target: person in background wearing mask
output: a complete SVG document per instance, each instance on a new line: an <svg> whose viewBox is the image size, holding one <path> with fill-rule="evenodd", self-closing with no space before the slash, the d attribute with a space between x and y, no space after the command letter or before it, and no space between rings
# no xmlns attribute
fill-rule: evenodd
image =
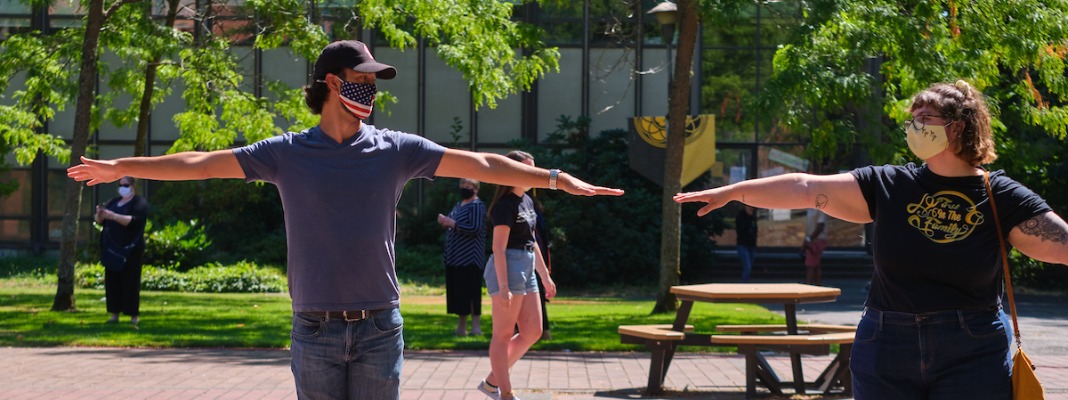
<svg viewBox="0 0 1068 400"><path fill-rule="evenodd" d="M446 230L444 255L447 309L447 313L458 315L455 336L467 336L466 319L471 316L471 335L478 336L482 335L480 320L486 233L485 225L486 205L476 196L480 184L477 180L462 178L459 183L459 192L461 201L456 204L447 216L438 213L437 222Z"/></svg>
<svg viewBox="0 0 1068 400"><path fill-rule="evenodd" d="M128 249L128 256L121 268L105 268L105 286L106 308L111 317L106 323L117 323L121 312L131 316L131 323L136 330L139 320L140 289L142 268L141 259L145 248L144 235L148 205L145 199L134 192L134 179L128 176L119 179L118 196L101 205L96 206L95 219L96 223L103 226L101 233L101 253L108 251L105 247L109 245Z"/></svg>
<svg viewBox="0 0 1068 400"><path fill-rule="evenodd" d="M981 166L996 160L990 114L981 93L962 79L954 84L936 83L914 95L907 110L911 115L904 128L908 147L924 164L869 166L834 175L789 174L746 181L700 192L676 194L676 202L706 202L697 214L703 215L734 200L760 207L784 209L817 208L832 217L856 223L875 223L873 240L875 269L849 360L855 399L1012 399L1009 321L1001 306L1003 283L999 235L1020 252L1042 262L1068 264L1068 225L1041 197L1000 171L989 172ZM1001 221L1002 231L997 230L995 218Z"/></svg>
<svg viewBox="0 0 1068 400"><path fill-rule="evenodd" d="M750 282L751 273L755 258L756 252L758 227L755 213L756 209L748 205L743 205L739 210L735 218L735 224L737 241L736 245L738 257L741 263L742 269L741 282Z"/></svg>
<svg viewBox="0 0 1068 400"><path fill-rule="evenodd" d="M420 136L376 127L362 122L370 116L377 92L376 79L392 79L398 75L394 67L376 61L365 44L354 39L327 44L315 61L310 85L305 87L305 105L321 118L318 125L301 132L291 132L234 149L103 160L81 158L82 163L68 169L68 177L93 185L110 182L126 175L147 179L178 181L226 178L268 182L277 186L282 201L287 237L289 293L292 299L291 365L298 399L399 399L404 347L395 254L396 207L408 181L415 178L464 177L492 183L563 190L576 196L623 195L623 190L592 185L557 169L548 170L526 165L496 154L449 149Z"/></svg>

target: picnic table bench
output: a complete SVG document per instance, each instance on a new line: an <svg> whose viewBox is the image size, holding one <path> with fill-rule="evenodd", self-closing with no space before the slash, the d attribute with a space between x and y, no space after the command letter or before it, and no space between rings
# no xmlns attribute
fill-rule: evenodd
<svg viewBox="0 0 1068 400"><path fill-rule="evenodd" d="M855 327L820 324L798 324L796 318L796 304L826 302L834 301L840 293L840 289L798 284L703 284L675 286L670 289L681 302L673 325L623 325L618 328L622 343L645 345L652 353L646 394L659 394L677 346L735 346L746 358L746 384L748 397L755 394L755 385L758 380L776 394L781 394L782 384L791 384L796 394L804 394L807 386L814 386L827 394L836 385L842 385L847 395L852 393L848 367L848 363ZM694 302L767 303L784 304L786 325L720 325L714 333L695 333L693 326L687 324ZM805 382L802 375L800 354L828 355L832 344L839 344L840 352L815 382ZM794 379L791 383L780 380L763 356L761 351L782 351L790 354Z"/></svg>
<svg viewBox="0 0 1068 400"><path fill-rule="evenodd" d="M673 330L673 324L655 324L653 325L620 325L617 330L621 337L621 343L645 345L651 352L651 360L649 378L649 385L659 385L664 379L673 354L676 343L685 341L687 332L693 333L694 329L693 325L685 325L681 331Z"/></svg>
<svg viewBox="0 0 1068 400"><path fill-rule="evenodd" d="M798 325L798 334L785 334L786 326L777 325L717 326L717 332L740 332L744 334L719 334L710 336L711 344L736 346L738 353L744 355L746 360L746 388L747 396L756 395L756 385L757 379L774 394L783 394L783 385L800 386L811 386L821 393L829 393L834 384L843 386L845 394L851 393L851 378L849 370L849 356L855 333L855 326L810 325ZM823 355L829 354L831 344L839 344L839 352L818 377L812 382L801 382L783 381L768 363L761 352L772 351L794 354ZM766 334L778 331L782 334ZM795 381L801 375L795 375Z"/></svg>

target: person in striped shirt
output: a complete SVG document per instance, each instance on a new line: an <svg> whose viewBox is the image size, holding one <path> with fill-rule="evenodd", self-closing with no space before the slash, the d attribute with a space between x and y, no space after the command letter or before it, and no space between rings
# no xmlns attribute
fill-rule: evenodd
<svg viewBox="0 0 1068 400"><path fill-rule="evenodd" d="M462 177L459 182L459 192L461 201L456 204L448 215L437 214L437 222L446 230L444 256L446 283L447 313L458 315L455 336L467 336L466 321L471 314L471 335L478 336L482 334L480 325L481 301L486 234L485 224L486 206L478 197L479 181Z"/></svg>

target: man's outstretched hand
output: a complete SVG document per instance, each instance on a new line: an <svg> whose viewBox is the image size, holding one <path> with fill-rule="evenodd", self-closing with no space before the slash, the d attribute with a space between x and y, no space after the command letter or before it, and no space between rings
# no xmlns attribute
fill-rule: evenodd
<svg viewBox="0 0 1068 400"><path fill-rule="evenodd" d="M115 162L107 160L96 160L87 158L83 156L80 158L83 163L67 169L67 176L79 182L86 181L89 186L93 186L99 184L112 182L122 178L122 175L116 171Z"/></svg>
<svg viewBox="0 0 1068 400"><path fill-rule="evenodd" d="M562 171L558 177L558 188L572 195L591 196L603 195L614 196L620 196L624 194L624 190L592 185Z"/></svg>

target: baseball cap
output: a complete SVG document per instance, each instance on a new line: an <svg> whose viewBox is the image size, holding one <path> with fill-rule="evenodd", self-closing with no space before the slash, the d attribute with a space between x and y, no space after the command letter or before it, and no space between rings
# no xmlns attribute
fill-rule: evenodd
<svg viewBox="0 0 1068 400"><path fill-rule="evenodd" d="M362 42L354 40L345 40L331 43L323 49L315 63L313 80L324 80L328 72L335 71L345 68L350 68L358 72L375 73L378 79L393 79L397 74L396 69L392 66L378 62L374 59L366 45Z"/></svg>

